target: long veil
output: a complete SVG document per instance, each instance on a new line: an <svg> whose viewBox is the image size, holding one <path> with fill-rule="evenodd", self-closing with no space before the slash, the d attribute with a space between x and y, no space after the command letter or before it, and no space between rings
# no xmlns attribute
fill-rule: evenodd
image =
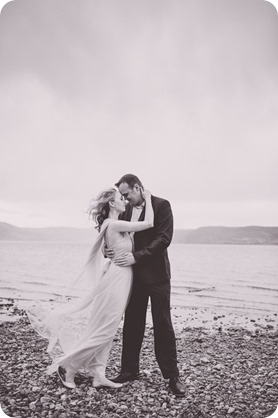
<svg viewBox="0 0 278 418"><path fill-rule="evenodd" d="M111 219L106 219L103 224L100 232L90 253L87 263L79 276L68 288L68 290L84 289L86 295L80 297L75 300L71 300L58 306L54 305L54 309L46 309L39 305L26 311L32 326L37 333L43 337L48 339L49 343L47 351L54 362L60 358L73 346L87 325L90 317L90 313L93 307L92 301L102 292L106 289L102 284L101 279L108 267L110 260L104 258L101 250L104 240L104 236ZM54 364L48 368L48 373L54 372L56 367Z"/></svg>

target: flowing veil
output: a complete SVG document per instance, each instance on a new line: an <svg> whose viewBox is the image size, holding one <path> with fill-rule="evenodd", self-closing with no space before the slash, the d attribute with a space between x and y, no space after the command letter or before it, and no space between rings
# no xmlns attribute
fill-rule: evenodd
<svg viewBox="0 0 278 418"><path fill-rule="evenodd" d="M65 303L54 304L54 309L45 309L39 303L36 307L26 311L32 326L37 333L43 337L48 339L49 343L47 351L54 363L48 369L49 374L53 372L57 369L57 365L56 361L65 355L78 339L88 323L95 299L100 293L105 291L105 285L100 284L102 277L111 261L104 258L101 248L104 242L104 236L111 219L106 219L102 225L101 230L91 251L87 263L78 278L66 289L69 291L83 289L84 296L79 297L75 300L71 300Z"/></svg>

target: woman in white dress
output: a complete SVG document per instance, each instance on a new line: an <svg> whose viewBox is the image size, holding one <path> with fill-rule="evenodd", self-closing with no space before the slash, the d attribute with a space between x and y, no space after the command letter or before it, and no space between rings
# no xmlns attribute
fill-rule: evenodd
<svg viewBox="0 0 278 418"><path fill-rule="evenodd" d="M106 365L114 338L128 302L132 285L132 267L119 267L111 260L104 258L102 251L103 243L114 250L114 260L120 254L132 251L133 242L130 233L147 229L153 227L153 210L149 191L142 192L146 205L145 220L140 222L130 222L118 220L120 214L125 211L126 201L115 186L101 193L95 203L89 210L90 214L97 223L97 227L100 232L84 270L82 277L87 276L91 289L87 289L87 295L76 301L71 301L61 309L56 309L41 320L38 316L28 312L29 318L36 331L49 340L48 352L53 362L48 368L49 374L57 371L62 383L69 388L75 388L74 375L79 370L83 370L94 376L93 387L99 387L103 386L117 388L123 385L111 381L105 377Z"/></svg>

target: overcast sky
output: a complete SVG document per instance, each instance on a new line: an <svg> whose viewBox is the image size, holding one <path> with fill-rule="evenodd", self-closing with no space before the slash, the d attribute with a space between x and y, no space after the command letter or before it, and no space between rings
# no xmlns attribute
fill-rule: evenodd
<svg viewBox="0 0 278 418"><path fill-rule="evenodd" d="M85 212L91 198L104 188L112 185L125 173L136 173L152 193L170 200L175 218L175 227L194 228L206 225L242 226L247 225L278 225L278 15L273 5L263 0L82 0L15 0L5 5L0 16L0 135L1 141L0 164L0 220L20 226L66 226L87 227L89 223Z"/></svg>

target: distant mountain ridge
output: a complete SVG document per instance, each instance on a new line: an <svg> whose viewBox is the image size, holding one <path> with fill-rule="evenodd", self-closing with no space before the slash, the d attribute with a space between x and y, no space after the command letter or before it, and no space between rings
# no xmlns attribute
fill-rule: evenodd
<svg viewBox="0 0 278 418"><path fill-rule="evenodd" d="M243 227L208 226L195 229L176 229L174 232L173 243L204 244L237 244L260 245L278 245L278 227L249 226ZM97 231L93 227L86 229L66 227L30 228L22 228L6 223L0 222L0 240L5 241L33 241L88 242L94 242L97 235Z"/></svg>
<svg viewBox="0 0 278 418"><path fill-rule="evenodd" d="M0 222L0 240L13 241L54 241L69 242L73 241L88 242L93 242L97 235L97 231L93 227L89 229L83 229L67 227L57 227L35 228L25 228L17 227L13 225L6 223Z"/></svg>
<svg viewBox="0 0 278 418"><path fill-rule="evenodd" d="M181 229L175 230L174 237L174 242L178 243L207 244L236 244L259 245L278 245L278 227L248 226L242 227L207 226L192 230L183 230Z"/></svg>

